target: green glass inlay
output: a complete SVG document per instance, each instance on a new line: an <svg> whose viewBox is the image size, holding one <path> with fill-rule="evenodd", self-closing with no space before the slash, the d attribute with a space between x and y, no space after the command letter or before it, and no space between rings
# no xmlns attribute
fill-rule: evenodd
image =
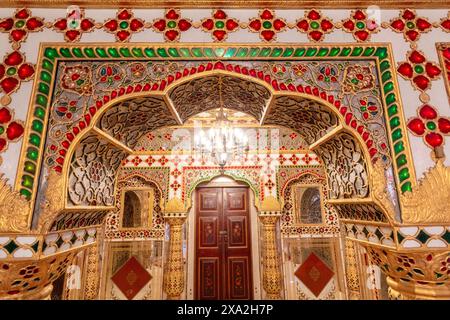
<svg viewBox="0 0 450 320"><path fill-rule="evenodd" d="M26 187L31 189L33 186L33 178L31 176L27 175L23 175L22 180L22 186Z"/></svg>
<svg viewBox="0 0 450 320"><path fill-rule="evenodd" d="M175 28L177 24L176 23L175 21L169 21L167 24L168 27L171 28Z"/></svg>
<svg viewBox="0 0 450 320"><path fill-rule="evenodd" d="M51 74L46 71L42 71L41 74L40 79L45 82L50 83L51 81Z"/></svg>
<svg viewBox="0 0 450 320"><path fill-rule="evenodd" d="M25 21L21 20L20 20L16 22L15 25L16 28L21 28L25 25Z"/></svg>
<svg viewBox="0 0 450 320"><path fill-rule="evenodd" d="M317 56L323 57L328 55L329 49L327 48L320 48L317 54Z"/></svg>
<svg viewBox="0 0 450 320"><path fill-rule="evenodd" d="M411 182L408 181L401 185L401 189L403 193L408 191L410 192L412 191L412 187Z"/></svg>
<svg viewBox="0 0 450 320"><path fill-rule="evenodd" d="M228 48L225 53L224 56L225 57L230 58L228 57L233 57L235 54L237 50L236 48Z"/></svg>
<svg viewBox="0 0 450 320"><path fill-rule="evenodd" d="M385 94L392 91L394 88L394 86L392 82L389 82L385 84L383 88L384 90L384 92Z"/></svg>
<svg viewBox="0 0 450 320"><path fill-rule="evenodd" d="M382 81L385 82L391 79L392 77L392 75L390 71L387 71L383 73L382 76Z"/></svg>
<svg viewBox="0 0 450 320"><path fill-rule="evenodd" d="M11 254L18 248L20 247L15 243L15 241L14 240L10 240L7 244L3 246L4 250L5 248L6 250L9 254Z"/></svg>
<svg viewBox="0 0 450 320"><path fill-rule="evenodd" d="M397 105L394 104L392 105L388 108L388 113L389 117L391 117L396 114L397 114L398 110L398 109Z"/></svg>
<svg viewBox="0 0 450 320"><path fill-rule="evenodd" d="M403 137L402 136L401 130L402 129L399 128L395 129L392 133L392 137L393 141L395 141Z"/></svg>
<svg viewBox="0 0 450 320"><path fill-rule="evenodd" d="M337 56L339 54L340 50L340 48L337 48L335 47L331 49L330 52L329 56Z"/></svg>
<svg viewBox="0 0 450 320"><path fill-rule="evenodd" d="M236 56L239 57L243 57L247 56L248 52L248 48L239 48L239 50L237 52Z"/></svg>
<svg viewBox="0 0 450 320"><path fill-rule="evenodd" d="M422 65L416 65L414 68L415 72L419 74L423 73L424 71L424 69Z"/></svg>
<svg viewBox="0 0 450 320"><path fill-rule="evenodd" d="M43 120L45 117L45 113L44 109L40 107L36 107L35 110L34 115L39 118Z"/></svg>
<svg viewBox="0 0 450 320"><path fill-rule="evenodd" d="M395 102L395 95L394 93L390 93L390 95L389 93L387 97L386 95L386 103L389 105L394 102Z"/></svg>
<svg viewBox="0 0 450 320"><path fill-rule="evenodd" d="M282 56L284 57L288 57L292 55L294 51L294 49L292 48L285 48L285 49Z"/></svg>
<svg viewBox="0 0 450 320"><path fill-rule="evenodd" d="M395 154L398 154L404 151L404 146L402 141L397 142L394 146L394 148Z"/></svg>
<svg viewBox="0 0 450 320"><path fill-rule="evenodd" d="M15 74L17 71L15 67L11 67L7 69L6 73L11 76Z"/></svg>
<svg viewBox="0 0 450 320"><path fill-rule="evenodd" d="M123 47L119 49L120 54L124 57L132 57L132 55L129 49L130 48L124 47Z"/></svg>
<svg viewBox="0 0 450 320"><path fill-rule="evenodd" d="M386 60L380 63L380 68L381 72L382 72L390 68L390 65L388 60Z"/></svg>
<svg viewBox="0 0 450 320"><path fill-rule="evenodd" d="M60 52L63 57L70 58L72 57L72 55L69 49L67 48L60 48Z"/></svg>
<svg viewBox="0 0 450 320"><path fill-rule="evenodd" d="M52 48L46 48L44 53L45 57L49 58L50 60L54 60L55 58L59 56L59 55L56 49Z"/></svg>
<svg viewBox="0 0 450 320"><path fill-rule="evenodd" d="M29 173L33 173L34 174L36 170L36 165L32 162L30 161L26 161L24 165L24 170Z"/></svg>
<svg viewBox="0 0 450 320"><path fill-rule="evenodd" d="M53 65L49 60L45 59L44 59L42 64L42 68L51 72L52 72L53 68Z"/></svg>
<svg viewBox="0 0 450 320"><path fill-rule="evenodd" d="M128 26L128 22L126 21L121 21L119 25L121 29L126 29Z"/></svg>
<svg viewBox="0 0 450 320"><path fill-rule="evenodd" d="M261 48L251 48L250 51L249 55L250 57L254 57L258 56L260 49Z"/></svg>
<svg viewBox="0 0 450 320"><path fill-rule="evenodd" d="M215 24L216 28L220 29L224 28L225 25L223 21L216 21L216 22Z"/></svg>
<svg viewBox="0 0 450 320"><path fill-rule="evenodd" d="M132 48L131 51L134 57L144 57L144 56L143 52L141 48Z"/></svg>
<svg viewBox="0 0 450 320"><path fill-rule="evenodd" d="M168 48L168 50L167 50L170 56L173 57L180 57L180 55L177 49L175 48Z"/></svg>
<svg viewBox="0 0 450 320"><path fill-rule="evenodd" d="M210 48L204 48L203 52L205 56L210 58L213 57L214 57L214 53L212 49Z"/></svg>
<svg viewBox="0 0 450 320"><path fill-rule="evenodd" d="M166 48L158 48L157 50L157 54L161 57L165 57L165 58L169 57L169 56L166 50L164 49Z"/></svg>
<svg viewBox="0 0 450 320"><path fill-rule="evenodd" d="M156 53L153 48L147 48L143 50L145 51L144 52L147 57L156 57Z"/></svg>
<svg viewBox="0 0 450 320"><path fill-rule="evenodd" d="M410 177L409 170L408 168L404 168L400 170L399 174L400 182L402 182Z"/></svg>
<svg viewBox="0 0 450 320"><path fill-rule="evenodd" d="M33 134L30 134L29 142L33 145L39 147L40 145L40 141L41 141L40 137L36 134L32 133Z"/></svg>
<svg viewBox="0 0 450 320"><path fill-rule="evenodd" d="M351 55L352 56L360 56L363 51L363 48L361 47L354 47L352 52Z"/></svg>
<svg viewBox="0 0 450 320"><path fill-rule="evenodd" d="M91 48L86 48L84 49L84 53L87 57L91 58L95 57L95 51Z"/></svg>
<svg viewBox="0 0 450 320"><path fill-rule="evenodd" d="M309 57L315 56L315 55L317 52L318 51L317 48L308 48L306 52L306 56Z"/></svg>
<svg viewBox="0 0 450 320"><path fill-rule="evenodd" d="M321 26L320 25L318 22L314 21L310 23L310 25L312 29L317 29Z"/></svg>
<svg viewBox="0 0 450 320"><path fill-rule="evenodd" d="M399 155L396 159L396 163L399 168L403 166L407 163L406 156L405 154L403 154Z"/></svg>
<svg viewBox="0 0 450 320"><path fill-rule="evenodd" d="M215 48L214 51L216 56L218 57L222 57L225 52L225 49L223 48Z"/></svg>
<svg viewBox="0 0 450 320"><path fill-rule="evenodd" d="M264 27L262 28L269 29L272 27L272 23L269 21L264 21L262 25Z"/></svg>
<svg viewBox="0 0 450 320"><path fill-rule="evenodd" d="M107 51L109 55L116 58L120 57L120 56L116 48L108 48Z"/></svg>
<svg viewBox="0 0 450 320"><path fill-rule="evenodd" d="M436 128L436 123L432 121L428 121L426 124L426 127L430 130L435 130Z"/></svg>
<svg viewBox="0 0 450 320"><path fill-rule="evenodd" d="M360 21L356 23L356 27L359 29L364 29L365 27L365 23L361 21Z"/></svg>
<svg viewBox="0 0 450 320"><path fill-rule="evenodd" d="M269 55L271 51L271 49L269 48L262 48L260 53L259 56L261 57L265 57L269 56Z"/></svg>
<svg viewBox="0 0 450 320"><path fill-rule="evenodd" d="M271 57L278 57L282 54L283 50L282 48L275 48L272 50Z"/></svg>
<svg viewBox="0 0 450 320"><path fill-rule="evenodd" d="M416 239L417 239L423 244L425 244L430 237L429 235L422 230L421 229L419 233L416 237Z"/></svg>
<svg viewBox="0 0 450 320"><path fill-rule="evenodd" d="M46 97L40 94L38 94L36 98L36 103L41 106L46 107L47 105L47 101L48 101Z"/></svg>
<svg viewBox="0 0 450 320"><path fill-rule="evenodd" d="M346 47L345 49L344 47L341 51L340 56L348 56L350 54L351 50L351 48Z"/></svg>
<svg viewBox="0 0 450 320"><path fill-rule="evenodd" d="M98 56L102 57L103 58L107 57L107 54L105 49L103 48L96 48L95 50Z"/></svg>
<svg viewBox="0 0 450 320"><path fill-rule="evenodd" d="M397 232L398 243L401 244L405 237L398 231Z"/></svg>
<svg viewBox="0 0 450 320"><path fill-rule="evenodd" d="M201 48L193 48L191 49L193 56L198 57L203 57L203 53Z"/></svg>
<svg viewBox="0 0 450 320"><path fill-rule="evenodd" d="M37 160L39 153L37 149L33 147L29 147L27 150L27 158L33 160Z"/></svg>
<svg viewBox="0 0 450 320"><path fill-rule="evenodd" d="M3 126L0 126L0 134L3 134L5 130Z"/></svg>
<svg viewBox="0 0 450 320"><path fill-rule="evenodd" d="M415 28L415 24L412 22L410 21L406 23L406 26L410 29L414 29Z"/></svg>
<svg viewBox="0 0 450 320"><path fill-rule="evenodd" d="M30 247L35 251L33 252L37 252L39 245L39 241L36 241L35 244L34 244Z"/></svg>
<svg viewBox="0 0 450 320"><path fill-rule="evenodd" d="M179 48L179 51L183 57L191 57L191 53L189 49L187 48Z"/></svg>
<svg viewBox="0 0 450 320"><path fill-rule="evenodd" d="M31 192L25 189L20 189L20 194L26 197L28 201L31 197Z"/></svg>
<svg viewBox="0 0 450 320"><path fill-rule="evenodd" d="M42 133L43 125L43 123L41 121L36 119L37 120L33 120L32 125L32 129L37 132Z"/></svg>
<svg viewBox="0 0 450 320"><path fill-rule="evenodd" d="M297 48L294 53L294 56L297 57L301 57L305 54L306 50L307 49L301 48Z"/></svg>
<svg viewBox="0 0 450 320"><path fill-rule="evenodd" d="M395 128L400 125L400 122L399 117L392 117L394 118L390 119L390 125L392 129Z"/></svg>
<svg viewBox="0 0 450 320"><path fill-rule="evenodd" d="M381 61L387 57L387 49L383 47L381 48L382 47L378 48L377 47L377 51L376 49L375 55L379 57Z"/></svg>
<svg viewBox="0 0 450 320"><path fill-rule="evenodd" d="M440 237L442 238L448 243L450 243L450 231L447 229L445 233Z"/></svg>
<svg viewBox="0 0 450 320"><path fill-rule="evenodd" d="M80 48L74 48L73 47L72 52L75 56L79 58L83 58L84 56Z"/></svg>
<svg viewBox="0 0 450 320"><path fill-rule="evenodd" d="M38 89L38 91L44 94L48 95L49 93L49 86L46 84L42 82L39 82Z"/></svg>
<svg viewBox="0 0 450 320"><path fill-rule="evenodd" d="M373 54L375 50L375 48L373 47L367 47L366 49L365 47L363 54L361 55L365 56L369 56L373 55Z"/></svg>
<svg viewBox="0 0 450 320"><path fill-rule="evenodd" d="M424 275L423 271L417 268L414 268L413 271L418 274L423 275Z"/></svg>

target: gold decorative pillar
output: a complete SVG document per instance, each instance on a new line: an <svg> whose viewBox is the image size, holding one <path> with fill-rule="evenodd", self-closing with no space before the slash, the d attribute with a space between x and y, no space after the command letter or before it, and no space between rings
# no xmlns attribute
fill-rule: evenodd
<svg viewBox="0 0 450 320"><path fill-rule="evenodd" d="M180 299L182 293L183 293L185 285L184 272L184 264L182 250L182 240L183 235L182 233L183 225L186 219L186 215L184 213L176 214L173 213L164 217L170 228L169 234L170 233L168 253L168 259L165 266L164 277L164 290L167 295L167 299L172 300L176 300Z"/></svg>
<svg viewBox="0 0 450 320"><path fill-rule="evenodd" d="M259 217L262 224L263 242L262 254L263 272L263 287L267 295L267 298L272 300L281 299L281 292L282 288L281 286L282 276L279 262L280 252L277 251L276 236L276 224L281 214L272 212L271 214L263 213Z"/></svg>
<svg viewBox="0 0 450 320"><path fill-rule="evenodd" d="M99 281L100 277L99 270L99 243L98 241L87 250L86 273L84 299L87 300L96 300L98 297Z"/></svg>
<svg viewBox="0 0 450 320"><path fill-rule="evenodd" d="M358 268L356 244L352 240L346 239L345 240L346 256L345 260L346 268L346 280L348 291L348 296L349 300L359 300L361 297L361 286Z"/></svg>

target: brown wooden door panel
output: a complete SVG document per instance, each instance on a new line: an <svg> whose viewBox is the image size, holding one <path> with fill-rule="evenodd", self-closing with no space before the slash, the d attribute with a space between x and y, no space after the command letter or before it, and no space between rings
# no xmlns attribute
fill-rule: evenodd
<svg viewBox="0 0 450 320"><path fill-rule="evenodd" d="M206 187L197 189L196 220L196 299L252 299L251 251L250 236L248 188L212 188Z"/></svg>

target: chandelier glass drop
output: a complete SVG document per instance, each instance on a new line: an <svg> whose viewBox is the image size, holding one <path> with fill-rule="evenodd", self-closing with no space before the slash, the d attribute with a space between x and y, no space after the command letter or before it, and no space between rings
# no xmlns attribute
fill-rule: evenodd
<svg viewBox="0 0 450 320"><path fill-rule="evenodd" d="M234 159L244 156L249 150L248 139L241 128L234 127L228 118L224 110L221 91L221 78L219 81L219 107L214 124L209 128L205 130L201 128L195 131L194 139L195 147L194 145L195 151L199 153L203 156L208 154L212 159L212 160L222 168Z"/></svg>

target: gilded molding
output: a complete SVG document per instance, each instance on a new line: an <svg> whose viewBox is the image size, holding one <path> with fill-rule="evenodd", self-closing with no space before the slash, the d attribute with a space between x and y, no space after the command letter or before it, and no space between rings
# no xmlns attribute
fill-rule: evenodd
<svg viewBox="0 0 450 320"><path fill-rule="evenodd" d="M50 227L52 223L58 214L64 207L64 194L65 188L64 177L60 174L55 171L51 170L48 175L47 188L45 195L45 202L40 209L42 209L41 214L39 218L38 229L41 232L46 232Z"/></svg>
<svg viewBox="0 0 450 320"><path fill-rule="evenodd" d="M413 187L412 192L406 192L399 197L403 205L402 215L403 223L408 224L418 223L422 224L439 223L446 224L450 222L450 209L448 205L450 202L450 167L445 167L442 159L437 161L436 165L427 172L417 185Z"/></svg>
<svg viewBox="0 0 450 320"><path fill-rule="evenodd" d="M0 174L0 232L24 232L28 231L29 221L30 204L19 192L13 191L11 187L8 184L4 174Z"/></svg>
<svg viewBox="0 0 450 320"><path fill-rule="evenodd" d="M385 173L385 169L381 161L379 159L373 166L372 174L370 177L371 188L372 190L372 194L377 203L383 210L387 217L389 221L395 221L395 209L393 204L389 198L386 187L387 183Z"/></svg>

